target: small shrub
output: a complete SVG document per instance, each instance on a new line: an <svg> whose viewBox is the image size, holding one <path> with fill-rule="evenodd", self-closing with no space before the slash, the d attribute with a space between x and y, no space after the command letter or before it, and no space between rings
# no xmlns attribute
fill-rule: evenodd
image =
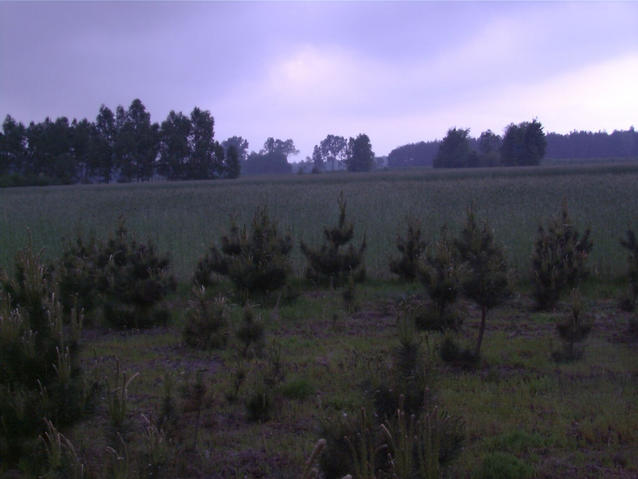
<svg viewBox="0 0 638 479"><path fill-rule="evenodd" d="M530 466L511 454L503 452L494 452L485 457L480 470L476 477L480 479L523 479L533 477L534 473L534 469Z"/></svg>
<svg viewBox="0 0 638 479"><path fill-rule="evenodd" d="M98 253L95 263L99 272L97 288L102 297L105 320L117 328L144 328L167 322L169 314L162 302L168 294L176 289L176 282L169 270L169 258L158 254L154 245L150 242L146 244L138 243L134 238L130 238L123 221L121 221L114 235L105 242L98 245Z"/></svg>
<svg viewBox="0 0 638 479"><path fill-rule="evenodd" d="M591 331L593 325L591 321L588 321L584 318L582 300L578 290L573 290L571 297L571 308L570 312L565 319L557 324L557 330L563 343L563 350L554 352L553 356L556 361L570 361L581 358L583 353L583 348L576 346L585 340Z"/></svg>
<svg viewBox="0 0 638 479"><path fill-rule="evenodd" d="M635 233L631 230L627 230L626 235L626 239L621 239L620 244L628 251L627 262L627 275L629 282L629 287L627 296L623 302L623 309L626 311L634 311L636 303L638 299L638 242Z"/></svg>
<svg viewBox="0 0 638 479"><path fill-rule="evenodd" d="M475 366L478 361L478 358L470 348L461 348L451 335L446 335L443 340L440 350L440 357L445 362L457 366L466 368Z"/></svg>
<svg viewBox="0 0 638 479"><path fill-rule="evenodd" d="M461 263L458 252L445 227L444 227L438 240L428 248L423 259L419 264L418 273L419 278L425 287L432 301L436 313L440 319L439 323L443 324L449 321L444 320L449 306L455 302L461 287L460 278L462 272Z"/></svg>
<svg viewBox="0 0 638 479"><path fill-rule="evenodd" d="M427 242L422 237L421 227L419 223L412 219L408 219L407 224L407 229L405 238L398 234L396 240L396 246L400 254L400 258L392 258L389 263L391 272L399 276L400 279L411 282L417 280L418 263L427 246Z"/></svg>
<svg viewBox="0 0 638 479"><path fill-rule="evenodd" d="M70 425L82 416L88 405L91 387L84 379L79 357L82 315L75 311L71 312L68 326L64 326L63 306L56 300L48 270L42 263L39 255L34 253L30 245L16 255L15 277L11 279L4 276L0 285L0 456L4 465L14 466L34 452L38 436L46 431L43 418L48 418L56 428Z"/></svg>
<svg viewBox="0 0 638 479"><path fill-rule="evenodd" d="M231 222L229 232L221 237L221 247L212 246L204 258L198 263L194 279L195 283L206 286L212 282L212 273L228 277L232 282L237 293L243 300L256 295L265 295L281 289L286 285L291 270L289 256L292 246L292 240L289 234L280 235L277 224L271 220L265 207L257 209L253 217L250 231L244 226L240 228L235 222Z"/></svg>
<svg viewBox="0 0 638 479"><path fill-rule="evenodd" d="M97 256L97 241L93 236L86 240L79 234L74 242L68 242L60 258L53 267L57 283L60 300L67 314L73 308L84 310L85 319L90 319L94 310L99 306L99 299L95 289L99 273L95 263Z"/></svg>
<svg viewBox="0 0 638 479"><path fill-rule="evenodd" d="M593 244L590 238L590 231L588 227L582 236L575 227L568 214L567 205L563 203L560 215L550 220L546 229L541 225L538 230L537 239L535 240L532 258L532 272L533 294L537 307L543 310L549 309L554 306L566 288L574 288L587 275L586 260L591 251Z"/></svg>
<svg viewBox="0 0 638 479"><path fill-rule="evenodd" d="M268 387L262 382L258 381L247 394L245 403L248 421L253 422L264 422L269 420L272 415L274 402L272 389Z"/></svg>
<svg viewBox="0 0 638 479"><path fill-rule="evenodd" d="M213 349L225 347L229 334L229 311L224 296L219 296L212 298L208 295L205 286L194 287L185 319L185 323L183 331L183 338L186 344L192 347L200 349Z"/></svg>
<svg viewBox="0 0 638 479"><path fill-rule="evenodd" d="M338 203L340 213L337 226L330 228L324 226L324 242L318 249L312 249L301 240L301 249L308 263L306 270L306 276L309 280L335 287L346 282L351 275L356 282L364 281L366 274L363 257L366 247L365 235L358 249L350 243L354 235L354 225L346 221L346 202L341 192Z"/></svg>
<svg viewBox="0 0 638 479"><path fill-rule="evenodd" d="M99 308L109 324L117 328L145 328L166 322L170 314L162 304L167 295L176 289L176 282L169 269L169 257L159 255L152 243L143 244L130 237L124 222L122 218L114 234L106 241L97 241L93 238L86 241L79 235L74 242L68 244L60 259L54 266L54 274L59 284L60 296L66 312L73 307L83 308L91 319L93 311Z"/></svg>
<svg viewBox="0 0 638 479"><path fill-rule="evenodd" d="M421 347L421 342L414 327L414 323L409 317L401 317L398 321L398 329L399 345L394 348L392 367L374 390L374 403L376 415L381 419L392 418L400 407L408 415L419 415L425 406L429 406L433 390L433 371L429 364Z"/></svg>
<svg viewBox="0 0 638 479"><path fill-rule="evenodd" d="M265 331L261 318L256 318L253 309L249 306L245 306L242 317L242 321L236 333L237 338L241 344L241 353L243 357L247 357L251 355L259 355L263 347Z"/></svg>
<svg viewBox="0 0 638 479"><path fill-rule="evenodd" d="M322 420L321 426L321 435L326 441L326 446L319 462L321 471L326 479L340 479L350 473L354 477L375 477L375 471L383 464L386 459L383 435L379 426L374 423L363 408L359 413L349 414L339 412L337 416Z"/></svg>
<svg viewBox="0 0 638 479"><path fill-rule="evenodd" d="M307 378L300 377L289 380L281 386L281 394L288 399L303 401L315 394L315 387Z"/></svg>
<svg viewBox="0 0 638 479"><path fill-rule="evenodd" d="M481 319L478 337L473 355L479 359L488 311L503 302L509 294L507 269L502 248L495 242L493 233L486 222L479 226L476 220L473 208L469 207L467 211L466 223L460 234L460 238L455 241L456 247L465 266L465 271L461 283L464 294L478 305L481 309Z"/></svg>

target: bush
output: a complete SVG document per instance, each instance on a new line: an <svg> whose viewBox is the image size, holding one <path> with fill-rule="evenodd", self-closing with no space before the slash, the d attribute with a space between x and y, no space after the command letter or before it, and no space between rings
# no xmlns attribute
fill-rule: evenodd
<svg viewBox="0 0 638 479"><path fill-rule="evenodd" d="M408 317L403 317L398 320L399 343L392 351L392 369L382 376L383 378L374 391L374 403L376 415L380 420L393 418L400 407L408 415L419 415L425 407L429 407L432 399L434 377L432 369L426 358L412 320Z"/></svg>
<svg viewBox="0 0 638 479"><path fill-rule="evenodd" d="M503 452L494 452L485 457L481 468L476 477L480 479L523 479L531 477L535 474L532 467L511 454Z"/></svg>
<svg viewBox="0 0 638 479"><path fill-rule="evenodd" d="M462 348L450 335L446 335L441 345L440 354L442 360L447 363L465 368L473 367L477 363L479 358L474 353L474 352L467 348Z"/></svg>
<svg viewBox="0 0 638 479"><path fill-rule="evenodd" d="M183 332L183 338L186 344L192 347L200 349L210 349L221 348L225 346L227 342L229 334L229 311L224 296L218 296L212 299L205 289L205 286L198 287L194 287L186 314Z"/></svg>
<svg viewBox="0 0 638 479"><path fill-rule="evenodd" d="M91 390L84 382L79 357L79 341L82 324L82 316L74 311L70 315L70 325L65 327L63 323L63 306L56 300L47 270L30 246L16 254L16 276L13 280L3 277L0 298L0 456L5 464L11 466L28 457L34 452L38 435L44 433L46 424L43 418L47 418L58 428L75 422L84 413Z"/></svg>
<svg viewBox="0 0 638 479"><path fill-rule="evenodd" d="M628 250L627 263L628 268L627 275L629 282L629 291L625 302L626 304L624 308L627 311L633 311L638 299L638 242L635 233L631 230L627 230L626 234L628 238L620 240L621 246Z"/></svg>
<svg viewBox="0 0 638 479"><path fill-rule="evenodd" d="M571 297L571 308L570 312L565 319L557 324L557 330L563 343L563 350L554 352L553 356L556 361L570 361L581 358L583 353L583 348L576 346L585 340L591 331L592 327L592 322L584 319L582 302L580 294L577 290L573 290Z"/></svg>
<svg viewBox="0 0 638 479"><path fill-rule="evenodd" d="M461 287L460 278L462 272L461 263L457 250L449 236L446 228L444 227L438 240L427 249L425 256L419 265L418 270L419 279L424 285L432 301L437 316L441 319L440 324L448 322L443 320L447 314L449 305L455 302Z"/></svg>
<svg viewBox="0 0 638 479"><path fill-rule="evenodd" d="M245 306L242 317L242 321L236 332L236 336L241 344L241 354L243 357L256 356L260 354L263 348L264 338L264 326L260 317L255 318L255 314L250 306Z"/></svg>
<svg viewBox="0 0 638 479"><path fill-rule="evenodd" d="M250 296L267 294L280 289L286 285L291 270L289 256L292 246L292 240L289 234L281 236L278 230L277 224L270 219L265 208L259 208L254 214L250 231L244 226L240 229L233 220L230 226L229 234L221 236L221 246L219 250L214 244L203 259L198 263L194 278L194 283L206 286L213 282L212 273L229 277L240 297L244 300Z"/></svg>
<svg viewBox="0 0 638 479"><path fill-rule="evenodd" d="M454 242L465 267L461 283L464 294L475 302L481 309L481 320L479 332L474 352L474 357L479 358L486 322L488 311L503 302L509 294L507 269L502 248L495 242L493 233L486 222L479 226L476 220L472 207L467 210L466 222L459 239Z"/></svg>
<svg viewBox="0 0 638 479"><path fill-rule="evenodd" d="M169 317L168 311L162 304L167 295L176 289L176 282L169 270L169 257L159 255L152 243L143 244L130 237L122 218L115 232L107 241L97 241L93 238L86 241L80 236L72 243L68 244L61 258L54 266L54 273L59 285L61 299L66 312L74 307L83 309L89 317L93 311L99 308L107 322L118 328L143 328L166 322Z"/></svg>
<svg viewBox="0 0 638 479"><path fill-rule="evenodd" d="M412 282L417 279L418 262L425 250L427 243L422 237L420 223L408 218L406 236L404 238L397 234L396 244L401 256L398 258L392 258L389 263L391 272L397 275L403 280Z"/></svg>
<svg viewBox="0 0 638 479"><path fill-rule="evenodd" d="M302 401L313 395L315 392L315 388L311 382L305 378L299 377L300 378L291 379L281 386L281 392L285 398Z"/></svg>
<svg viewBox="0 0 638 479"><path fill-rule="evenodd" d="M354 224L346 222L346 203L342 192L337 200L340 212L338 225L332 228L324 227L324 243L317 249L312 249L301 240L301 250L307 260L306 277L310 280L318 283L327 284L334 287L345 283L350 275L356 283L365 280L366 272L363 262L363 254L366 248L365 235L360 245L357 249L350 243L346 249L345 247L354 237Z"/></svg>
<svg viewBox="0 0 638 479"><path fill-rule="evenodd" d="M159 255L152 243L142 244L130 238L122 220L114 235L104 243L99 243L97 257L95 263L99 273L98 277L97 290L101 294L105 319L112 325L119 328L143 328L166 322L169 317L168 310L161 304L168 294L176 289L176 280L169 271L169 257Z"/></svg>
<svg viewBox="0 0 638 479"><path fill-rule="evenodd" d="M590 236L590 231L588 227L582 236L578 231L569 217L566 203L563 203L560 215L550 220L546 230L543 226L539 226L537 238L535 242L532 258L532 271L533 293L538 308L544 310L549 309L554 306L566 288L574 288L587 275L586 260L593 246Z"/></svg>

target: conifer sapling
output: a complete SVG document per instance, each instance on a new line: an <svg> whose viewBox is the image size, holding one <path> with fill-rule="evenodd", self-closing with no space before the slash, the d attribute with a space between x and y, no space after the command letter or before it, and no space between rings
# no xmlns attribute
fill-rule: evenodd
<svg viewBox="0 0 638 479"><path fill-rule="evenodd" d="M489 310L503 302L509 293L507 270L503 252L500 246L495 242L493 234L486 221L478 225L472 206L467 211L466 223L455 243L461 258L465 265L465 270L462 281L462 287L464 294L475 302L481 309L481 321L476 346L474 352L476 358L480 357L480 351L485 330L487 314Z"/></svg>
<svg viewBox="0 0 638 479"><path fill-rule="evenodd" d="M301 240L301 249L308 262L306 277L313 281L329 284L334 287L344 283L350 274L358 282L364 281L366 273L363 261L363 254L366 248L366 242L365 235L359 247L355 248L350 242L354 235L354 225L346 221L346 202L341 192L338 199L339 217L337 226L330 228L324 226L324 242L318 249L312 249Z"/></svg>

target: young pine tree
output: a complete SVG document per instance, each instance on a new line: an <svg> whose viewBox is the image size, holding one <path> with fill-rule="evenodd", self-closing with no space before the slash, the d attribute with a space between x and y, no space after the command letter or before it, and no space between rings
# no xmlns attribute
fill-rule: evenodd
<svg viewBox="0 0 638 479"><path fill-rule="evenodd" d="M0 468L15 465L22 459L32 460L38 435L45 431L45 417L58 427L66 426L76 421L85 410L88 391L83 378L79 355L79 342L83 317L75 311L71 312L69 326L64 326L63 306L56 299L48 271L30 245L16 255L16 272L14 278L2 277L0 287L0 458Z"/></svg>
<svg viewBox="0 0 638 479"><path fill-rule="evenodd" d="M588 336L592 328L592 322L585 319L583 313L583 306L581 296L578 290L574 288L571 295L571 308L570 312L565 319L557 323L557 331L563 343L563 351L558 351L553 354L555 360L560 361L569 361L577 359L581 357L583 353L582 347L577 347L577 345L583 342Z"/></svg>
<svg viewBox="0 0 638 479"><path fill-rule="evenodd" d="M619 240L621 245L628 250L627 262L628 270L627 274L629 282L629 295L624 302L624 309L631 311L635 308L636 302L638 298L638 241L633 230L627 230L626 234L628 238Z"/></svg>
<svg viewBox="0 0 638 479"><path fill-rule="evenodd" d="M267 294L280 289L286 285L291 270L289 258L289 254L292 248L292 240L289 234L280 235L276 222L271 220L265 207L257 209L253 217L250 231L244 226L240 228L235 222L231 222L229 233L221 237L221 248L212 245L207 255L197 265L194 282L206 286L212 282L212 273L228 277L232 282L239 296L245 299L256 294Z"/></svg>
<svg viewBox="0 0 638 479"><path fill-rule="evenodd" d="M421 225L416 221L408 218L406 236L404 237L397 233L396 246L400 253L400 258L391 258L389 263L391 272L397 275L403 280L411 282L417 280L418 263L427 246L427 242L422 238Z"/></svg>
<svg viewBox="0 0 638 479"><path fill-rule="evenodd" d="M541 224L534 246L532 258L532 271L533 293L538 309L549 309L555 305L565 288L574 288L587 275L586 266L586 260L593 246L590 236L590 231L588 227L582 236L576 228L569 216L566 203L564 201L560 214L549 222L546 230Z"/></svg>
<svg viewBox="0 0 638 479"><path fill-rule="evenodd" d="M507 269L502 249L495 241L492 231L486 222L479 225L476 220L474 210L470 207L467 211L466 223L455 243L461 258L465 265L465 273L462 280L462 289L465 295L476 303L481 309L481 322L474 354L477 359L480 355L480 351L485 330L487 314L489 310L503 302L509 293Z"/></svg>
<svg viewBox="0 0 638 479"><path fill-rule="evenodd" d="M324 226L324 242L318 249L312 249L301 240L301 249L308 262L306 277L313 281L335 286L345 283L350 275L358 282L364 281L366 272L363 262L363 254L366 248L366 242L365 235L359 247L355 248L350 242L353 238L354 232L353 224L346 221L346 202L341 192L338 201L340 214L337 226L330 228Z"/></svg>
<svg viewBox="0 0 638 479"><path fill-rule="evenodd" d="M439 239L428 248L418 267L418 275L420 280L424 285L434 305L434 321L429 321L439 326L438 329L455 328L459 320L449 310L449 306L455 302L461 286L460 279L462 271L461 262L456 248L448 233L447 228L443 226Z"/></svg>

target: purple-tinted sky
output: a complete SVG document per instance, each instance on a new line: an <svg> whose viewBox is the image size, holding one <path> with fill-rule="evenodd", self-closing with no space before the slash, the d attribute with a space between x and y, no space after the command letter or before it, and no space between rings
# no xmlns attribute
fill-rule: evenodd
<svg viewBox="0 0 638 479"><path fill-rule="evenodd" d="M401 144L442 137L450 126L469 128L475 137L488 128L500 133L508 123L538 118L548 131L627 129L632 124L638 127L638 3L470 2L196 2L81 2L14 3L0 2L0 115L10 114L24 123L60 116L95 119L100 104L128 106L134 98L141 98L155 121L161 122L171 109L189 113L195 105L211 111L216 121L216 137L221 140L236 134L249 139L251 149L258 150L268 136L293 139L301 152L295 161L311 154L312 147L329 133L345 136L367 133L377 154L383 155Z"/></svg>

